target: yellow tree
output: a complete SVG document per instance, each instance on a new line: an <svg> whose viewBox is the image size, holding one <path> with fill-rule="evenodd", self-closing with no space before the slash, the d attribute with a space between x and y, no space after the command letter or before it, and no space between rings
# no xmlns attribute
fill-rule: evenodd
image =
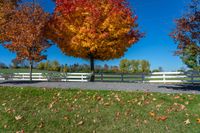
<svg viewBox="0 0 200 133"><path fill-rule="evenodd" d="M94 60L108 60L116 58L119 58L124 55L124 53L130 46L138 41L142 36L136 28L137 28L136 20L137 18L134 13L130 9L126 0L73 0L75 1L67 0L56 0L56 6L53 17L49 24L49 31L46 35L53 40L59 46L63 53L70 56L79 57L86 59L90 59L91 69L92 73L94 73ZM91 79L94 80L94 75Z"/></svg>

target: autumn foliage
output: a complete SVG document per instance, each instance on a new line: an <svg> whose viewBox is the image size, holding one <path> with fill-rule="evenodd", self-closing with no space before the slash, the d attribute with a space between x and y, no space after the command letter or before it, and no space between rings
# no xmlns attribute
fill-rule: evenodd
<svg viewBox="0 0 200 133"><path fill-rule="evenodd" d="M29 3L24 3L26 4L22 4L18 7L13 8L4 8L4 12L6 12L6 17L7 15L6 21L2 23L0 30L1 30L1 34L0 39L3 43L3 46L13 52L17 54L16 60L26 60L30 61L30 80L32 80L32 72L33 62L38 62L46 58L46 55L43 54L48 47L50 47L50 45L45 35L46 30L46 23L48 22L49 18L49 14L44 12L42 8L38 5Z"/></svg>
<svg viewBox="0 0 200 133"><path fill-rule="evenodd" d="M200 45L200 2L197 0L193 0L189 7L189 12L180 18L176 20L176 28L171 34L171 36L178 45L176 53L177 54L182 58L183 62L184 62L189 66L187 67L193 68L194 68L194 70L197 65L196 59L198 54L199 54L200 50L199 43Z"/></svg>
<svg viewBox="0 0 200 133"><path fill-rule="evenodd" d="M7 22L2 26L3 28L3 35L6 35L3 39L4 42L8 42L3 45L11 51L16 53L17 55L17 59L22 60L26 59L30 61L35 61L37 62L41 60L46 58L46 56L41 54L43 51L50 46L45 36L45 24L47 23L49 16L49 14L44 12L38 5L35 5L34 10L32 4L23 4L25 5L21 5L15 9L10 11L12 15L11 16Z"/></svg>
<svg viewBox="0 0 200 133"><path fill-rule="evenodd" d="M68 55L87 59L92 57L92 58L100 60L107 60L115 58L119 58L124 55L124 53L132 44L137 42L141 36L139 32L136 28L137 26L136 21L137 17L132 13L125 0L94 0L96 1L88 0L56 0L56 8L51 22L49 25L51 30L48 34L49 38L56 42L63 52Z"/></svg>

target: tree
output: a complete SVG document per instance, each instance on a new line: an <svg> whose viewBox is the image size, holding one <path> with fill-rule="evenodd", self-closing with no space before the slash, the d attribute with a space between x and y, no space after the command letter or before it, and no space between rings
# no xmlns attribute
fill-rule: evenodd
<svg viewBox="0 0 200 133"><path fill-rule="evenodd" d="M134 73L139 73L140 71L140 61L138 60L132 60L131 62L130 60L131 66L131 71Z"/></svg>
<svg viewBox="0 0 200 133"><path fill-rule="evenodd" d="M40 62L37 66L37 69L41 70L45 70L45 63L44 62Z"/></svg>
<svg viewBox="0 0 200 133"><path fill-rule="evenodd" d="M149 73L150 71L150 63L149 62L145 60L141 60L141 72L145 73Z"/></svg>
<svg viewBox="0 0 200 133"><path fill-rule="evenodd" d="M51 62L50 65L51 67L48 69L51 71L60 71L60 67L61 67L58 61L56 60L55 60Z"/></svg>
<svg viewBox="0 0 200 133"><path fill-rule="evenodd" d="M126 73L130 71L130 68L131 64L129 60L128 59L124 59L120 61L120 71L124 73Z"/></svg>
<svg viewBox="0 0 200 133"><path fill-rule="evenodd" d="M96 1L88 0L73 0L75 1L67 0L56 0L56 6L55 11L52 20L49 24L49 31L47 35L59 46L62 52L70 56L79 57L86 59L90 59L91 72L93 73L91 80L92 82L94 79L94 60L108 60L116 58L119 58L124 55L124 53L130 46L138 41L142 36L136 28L137 28L136 20L137 18L128 5L127 0L94 0Z"/></svg>
<svg viewBox="0 0 200 133"><path fill-rule="evenodd" d="M8 67L5 63L1 62L0 63L0 68L3 69L7 69Z"/></svg>
<svg viewBox="0 0 200 133"><path fill-rule="evenodd" d="M14 9L18 2L20 2L20 0L0 0L0 26L1 24L0 29L0 44L2 40L1 41L2 36L1 32L2 28L1 30L2 25L6 23L8 21L8 17L10 17L10 13L9 10Z"/></svg>
<svg viewBox="0 0 200 133"><path fill-rule="evenodd" d="M192 0L192 2L189 7L189 12L180 18L176 20L176 28L171 34L171 36L178 45L178 47L176 52L177 56L178 54L182 60L189 68L196 69L200 69L200 68L197 63L197 56L200 55L200 1L198 0Z"/></svg>
<svg viewBox="0 0 200 133"><path fill-rule="evenodd" d="M10 62L12 62L11 67L14 68L28 68L28 64L27 60L18 60L14 59Z"/></svg>
<svg viewBox="0 0 200 133"><path fill-rule="evenodd" d="M30 80L32 80L32 74L33 64L34 62L38 62L46 58L46 55L44 55L45 50L49 47L50 47L50 44L45 35L46 29L45 31L45 26L49 19L49 14L44 12L42 8L38 5L35 4L25 3L14 9L9 12L11 12L11 16L9 17L9 21L8 21L2 26L3 32L2 31L3 36L2 40L8 43L4 43L3 46L7 48L11 51L16 53L17 57L15 58L18 60L28 60L30 63Z"/></svg>

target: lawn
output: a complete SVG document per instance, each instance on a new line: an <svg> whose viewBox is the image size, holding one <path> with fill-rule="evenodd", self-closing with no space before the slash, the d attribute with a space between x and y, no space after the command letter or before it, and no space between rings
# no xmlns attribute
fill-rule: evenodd
<svg viewBox="0 0 200 133"><path fill-rule="evenodd" d="M200 133L200 95L178 94L143 93L141 92L101 91L95 91L87 90L89 91L73 90L49 89L41 88L43 89L32 88L0 87L0 131L3 132L43 132L63 132L98 133L105 132L103 133L111 132L115 133L128 132L184 132Z"/></svg>
<svg viewBox="0 0 200 133"><path fill-rule="evenodd" d="M8 74L17 73L28 73L31 71L27 68L21 68L17 69L0 69L0 73ZM33 73L42 73L49 72L45 70L33 69Z"/></svg>

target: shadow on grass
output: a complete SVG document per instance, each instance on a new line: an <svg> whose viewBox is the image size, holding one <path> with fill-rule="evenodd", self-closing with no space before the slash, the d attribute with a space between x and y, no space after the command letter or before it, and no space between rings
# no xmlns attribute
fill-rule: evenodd
<svg viewBox="0 0 200 133"><path fill-rule="evenodd" d="M188 91L200 91L200 84L178 84L176 85L166 85L158 86L158 88L163 88L175 90Z"/></svg>
<svg viewBox="0 0 200 133"><path fill-rule="evenodd" d="M33 84L42 82L44 81L3 81L1 82L0 83L1 84L16 84L14 85L19 84Z"/></svg>

